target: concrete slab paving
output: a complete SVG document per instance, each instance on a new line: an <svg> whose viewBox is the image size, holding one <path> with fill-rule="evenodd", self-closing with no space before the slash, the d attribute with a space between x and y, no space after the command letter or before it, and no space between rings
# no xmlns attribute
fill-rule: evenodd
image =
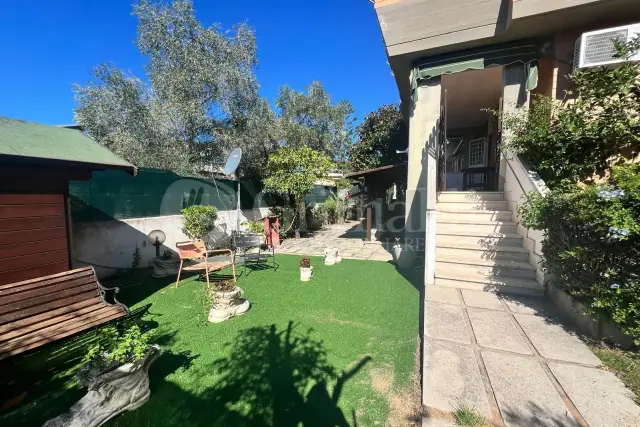
<svg viewBox="0 0 640 427"><path fill-rule="evenodd" d="M503 295L502 297L510 310L515 313L536 315L542 315L546 316L557 317L559 314L557 310L550 302L543 298L539 298L521 295Z"/></svg>
<svg viewBox="0 0 640 427"><path fill-rule="evenodd" d="M437 286L426 286L425 291L425 299L429 301L452 304L459 305L460 301L458 291L455 289Z"/></svg>
<svg viewBox="0 0 640 427"><path fill-rule="evenodd" d="M498 310L505 310L501 302L499 297L495 294L490 292L476 291L472 290L462 290L462 293L465 305L475 307L485 308L489 309Z"/></svg>
<svg viewBox="0 0 640 427"><path fill-rule="evenodd" d="M507 313L490 310L475 308L467 308L468 313L476 339L479 345L484 347L514 352L517 353L531 355L532 353L524 339Z"/></svg>
<svg viewBox="0 0 640 427"><path fill-rule="evenodd" d="M640 427L640 408L633 401L634 396L613 373L598 369L553 362L548 362L549 367L571 400L588 423L590 427Z"/></svg>
<svg viewBox="0 0 640 427"><path fill-rule="evenodd" d="M489 376L500 411L507 426L516 427L548 426L559 427L577 427L578 423L570 414L560 396L538 361L533 358L489 351L482 351L482 357Z"/></svg>
<svg viewBox="0 0 640 427"><path fill-rule="evenodd" d="M474 407L476 411L486 417L490 417L491 411L474 352L470 347L451 342L427 340L424 348L425 360L423 387L423 404L441 411L452 412L456 405L466 404Z"/></svg>
<svg viewBox="0 0 640 427"><path fill-rule="evenodd" d="M602 363L577 336L566 329L561 324L555 323L555 319L522 314L515 314L514 316L540 355L546 358L583 364L597 366Z"/></svg>
<svg viewBox="0 0 640 427"><path fill-rule="evenodd" d="M430 301L425 301L425 315L426 319L425 334L428 337L458 342L458 343L469 344L471 341L467 327L461 307L448 304L437 303Z"/></svg>

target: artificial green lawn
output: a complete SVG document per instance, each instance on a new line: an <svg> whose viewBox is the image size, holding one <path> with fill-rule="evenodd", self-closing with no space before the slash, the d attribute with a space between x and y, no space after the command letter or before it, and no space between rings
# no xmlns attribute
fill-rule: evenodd
<svg viewBox="0 0 640 427"><path fill-rule="evenodd" d="M278 256L279 270L257 270L239 278L238 283L252 303L252 309L245 315L220 324L207 324L203 301L203 283L195 277L185 279L177 290L165 280L145 279L121 290L121 299L133 308L146 309L143 322L154 330L154 339L163 346L164 354L150 367L152 398L139 409L111 420L109 426L293 426L301 423L306 426L353 425L355 417L359 426L382 426L386 423L391 397L407 393L411 387L418 331L419 295L415 287L388 262L345 260L336 266L323 266L321 258L312 258L316 276L309 282L300 282L298 266L300 256ZM39 425L52 413L52 406L58 413L81 394L65 370L56 380L57 390L0 417L0 424Z"/></svg>

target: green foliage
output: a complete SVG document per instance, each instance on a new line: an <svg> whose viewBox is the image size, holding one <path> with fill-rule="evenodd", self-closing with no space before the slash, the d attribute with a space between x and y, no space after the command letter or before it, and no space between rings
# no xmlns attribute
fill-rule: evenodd
<svg viewBox="0 0 640 427"><path fill-rule="evenodd" d="M312 190L315 182L324 177L334 166L333 162L325 155L307 146L299 147L281 147L269 157L265 173L264 185L266 191L292 195L296 203L300 229L305 229L305 219L306 213L304 196Z"/></svg>
<svg viewBox="0 0 640 427"><path fill-rule="evenodd" d="M608 316L626 333L631 336L640 344L640 165L629 165L613 167L609 180L603 184L592 184L584 186L570 185L558 187L544 197L537 194L531 194L524 205L518 208L525 227L544 231L545 237L542 248L544 257L543 264L546 270L553 274L555 285L582 300L594 314L600 313Z"/></svg>
<svg viewBox="0 0 640 427"><path fill-rule="evenodd" d="M138 325L134 325L120 332L114 327L110 326L100 329L98 333L98 338L97 342L89 347L84 359L86 363L92 361L106 366L114 364L118 365L135 362L145 357L149 348L149 343L150 333L142 333Z"/></svg>
<svg viewBox="0 0 640 427"><path fill-rule="evenodd" d="M264 223L260 221L248 221L247 224L248 229L250 233L256 234L263 235L265 234L265 230Z"/></svg>
<svg viewBox="0 0 640 427"><path fill-rule="evenodd" d="M460 426L477 427L487 426L487 421L482 415L477 412L473 406L466 404L460 404L454 408L454 413L456 420L456 424Z"/></svg>
<svg viewBox="0 0 640 427"><path fill-rule="evenodd" d="M324 225L329 224L330 217L329 206L325 203L319 203L314 206L312 213L313 216L320 226Z"/></svg>
<svg viewBox="0 0 640 427"><path fill-rule="evenodd" d="M286 85L281 88L275 105L279 109L278 122L282 139L287 147L309 147L337 161L345 161L348 149L352 142L354 109L348 101L343 101L332 105L330 97L320 82L314 81L307 89L307 93L296 92Z"/></svg>
<svg viewBox="0 0 640 427"><path fill-rule="evenodd" d="M640 403L640 353L605 347L601 345L593 345L592 350L605 366L615 373L617 377L621 379L624 384L635 394L636 401Z"/></svg>
<svg viewBox="0 0 640 427"><path fill-rule="evenodd" d="M253 71L256 64L256 44L253 30L245 24L237 26L232 32L222 30L218 24L206 28L196 19L192 2L187 0L175 0L169 5L163 2L153 3L147 0L142 0L134 6L134 14L138 20L137 47L148 61L145 67L146 77L142 79L121 70L110 64L103 64L96 67L88 84L74 86L76 101L75 118L95 140L140 167L153 167L173 170L179 173L199 173L204 166L238 145L274 146L277 139L267 127L275 121L263 107L267 104L257 96L258 85ZM253 150L248 150L250 159L255 158Z"/></svg>
<svg viewBox="0 0 640 427"><path fill-rule="evenodd" d="M184 226L182 230L186 235L192 239L202 239L212 231L215 229L215 222L218 217L217 209L215 207L206 205L194 205L181 210L184 217Z"/></svg>
<svg viewBox="0 0 640 427"><path fill-rule="evenodd" d="M329 221L331 223L336 223L340 224L345 222L346 218L349 208L349 201L332 194L324 203L326 206L328 211Z"/></svg>
<svg viewBox="0 0 640 427"><path fill-rule="evenodd" d="M577 98L560 103L547 97L539 96L534 98L531 110L522 109L514 114L505 114L502 118L504 127L512 136L505 141L506 147L524 156L540 174L548 185L552 187L560 185L564 182L575 182L589 180L596 174L602 174L613 165L625 163L623 156L634 157L640 150L640 63L627 61L616 69L602 67L586 68L569 76L574 84ZM640 48L640 36L630 43L617 43L620 57L627 58Z"/></svg>
<svg viewBox="0 0 640 427"><path fill-rule="evenodd" d="M132 264L131 268L133 269L137 269L139 267L141 259L141 252L139 247L136 243L136 245L132 258Z"/></svg>
<svg viewBox="0 0 640 427"><path fill-rule="evenodd" d="M351 147L349 155L349 169L353 171L365 170L401 162L406 160L406 155L397 154L395 150L403 150L407 148L408 132L398 104L393 105L384 105L377 110L366 115L363 122L357 128L358 138L355 144Z"/></svg>

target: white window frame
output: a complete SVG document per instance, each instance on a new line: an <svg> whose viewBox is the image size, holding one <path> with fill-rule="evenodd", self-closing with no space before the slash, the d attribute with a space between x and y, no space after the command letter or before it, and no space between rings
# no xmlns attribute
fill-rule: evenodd
<svg viewBox="0 0 640 427"><path fill-rule="evenodd" d="M485 167L487 163L487 150L488 146L486 137L474 139L469 141L468 150L469 155L468 164L468 168L478 168ZM479 143L480 141L483 145L482 146L482 163L478 163L474 164L471 163L472 157L472 150L474 143Z"/></svg>

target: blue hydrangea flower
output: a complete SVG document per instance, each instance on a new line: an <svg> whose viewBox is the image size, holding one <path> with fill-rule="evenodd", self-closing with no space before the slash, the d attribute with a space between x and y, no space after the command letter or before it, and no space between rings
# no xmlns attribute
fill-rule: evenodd
<svg viewBox="0 0 640 427"><path fill-rule="evenodd" d="M619 289L620 286L619 285L614 283L614 284L611 285L611 289Z"/></svg>
<svg viewBox="0 0 640 427"><path fill-rule="evenodd" d="M620 239L620 238L628 236L630 234L630 230L623 228L614 227L610 227L609 230L608 237L609 237L613 239Z"/></svg>

